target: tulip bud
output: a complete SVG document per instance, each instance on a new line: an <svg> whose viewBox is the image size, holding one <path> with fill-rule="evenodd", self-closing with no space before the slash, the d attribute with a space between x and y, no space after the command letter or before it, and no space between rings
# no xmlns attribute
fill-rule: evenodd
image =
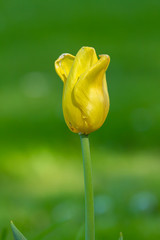
<svg viewBox="0 0 160 240"><path fill-rule="evenodd" d="M60 56L55 62L55 68L57 73L64 83L62 104L63 106L63 112L66 123L70 130L76 133L88 134L96 130L101 127L105 120L107 116L109 109L109 97L107 87L105 72L107 69L111 58L107 55L99 55L100 59L98 59L94 48L88 47L82 47L77 54L75 58L73 55L67 53Z"/></svg>

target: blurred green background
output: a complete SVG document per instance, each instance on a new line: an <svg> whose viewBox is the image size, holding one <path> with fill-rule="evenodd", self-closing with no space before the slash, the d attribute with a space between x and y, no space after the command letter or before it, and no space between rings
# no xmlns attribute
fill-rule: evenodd
<svg viewBox="0 0 160 240"><path fill-rule="evenodd" d="M96 239L100 240L109 239L118 239L120 230L124 235L124 239L156 240L160 238L160 153L159 149L160 141L160 41L159 20L160 0L131 1L123 0L76 1L32 0L0 0L0 7L0 239L7 240L12 238L9 223L11 219L28 239L60 240L74 239L79 240L84 239L84 193L82 160L79 137L69 131L63 119L62 106L62 96L63 84L56 74L54 68L54 61L63 53L68 52L75 55L82 46L91 46L95 48L98 54L105 53L110 55L111 62L107 72L107 79L111 105L108 117L102 128L90 135L90 139L93 168L96 222Z"/></svg>

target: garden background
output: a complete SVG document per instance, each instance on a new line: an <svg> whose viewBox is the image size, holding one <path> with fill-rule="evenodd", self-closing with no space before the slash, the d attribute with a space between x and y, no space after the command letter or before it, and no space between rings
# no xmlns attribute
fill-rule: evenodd
<svg viewBox="0 0 160 240"><path fill-rule="evenodd" d="M67 52L75 55L82 46L93 46L99 54L105 53L110 55L111 62L107 72L107 79L110 97L110 111L107 119L102 128L90 135L91 152L93 165L96 223L96 239L100 240L109 239L118 239L120 230L124 235L124 239L156 240L160 238L160 108L160 39L159 22L160 0L136 0L132 1L122 0L77 1L29 0L0 0L0 7L0 239L7 240L11 239L10 221L11 219L29 240L72 239L80 240L84 238L84 195L83 170L79 136L70 132L63 119L62 106L62 97L63 83L56 74L54 68L54 62L60 54Z"/></svg>

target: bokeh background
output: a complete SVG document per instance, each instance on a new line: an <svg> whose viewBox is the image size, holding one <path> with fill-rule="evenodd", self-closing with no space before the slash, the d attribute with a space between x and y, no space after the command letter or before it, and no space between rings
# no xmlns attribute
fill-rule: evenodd
<svg viewBox="0 0 160 240"><path fill-rule="evenodd" d="M64 122L62 110L62 96L63 84L56 74L54 68L54 62L61 53L68 52L75 55L82 46L91 46L95 48L98 54L105 53L110 55L111 62L107 72L107 79L111 105L108 117L102 128L90 135L90 139L93 167L93 175L95 199L96 227L96 239L118 239L120 230L124 235L124 239L156 240L160 238L160 100L160 39L159 22L160 0L136 0L132 1L122 0L63 1L45 0L0 0L0 7L0 239L7 240L12 238L9 224L11 219L28 239L41 240L55 239L60 240L74 239L79 240L84 239L84 197L83 170L79 136L70 132Z"/></svg>

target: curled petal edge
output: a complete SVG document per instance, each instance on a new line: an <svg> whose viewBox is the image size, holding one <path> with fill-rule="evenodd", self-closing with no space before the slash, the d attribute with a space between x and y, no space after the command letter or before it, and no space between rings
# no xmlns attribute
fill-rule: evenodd
<svg viewBox="0 0 160 240"><path fill-rule="evenodd" d="M68 53L65 53L61 55L55 62L55 69L57 73L63 82L65 83L71 69L73 63L75 59L76 58L72 55Z"/></svg>
<svg viewBox="0 0 160 240"><path fill-rule="evenodd" d="M90 125L91 121L93 123L92 124L97 126L98 129L103 123L107 115L109 108L109 99L106 81L105 75L105 71L107 70L110 60L110 57L107 55L100 55L100 58L97 63L93 65L90 69L80 76L73 90L72 94L72 98L73 104L81 110L82 118L84 122L84 125L85 133L90 133L90 132L95 130ZM100 113L101 118L95 118L95 116Z"/></svg>
<svg viewBox="0 0 160 240"><path fill-rule="evenodd" d="M86 102L84 101L86 98L86 101L89 100L89 96L88 94L91 89L96 85L100 85L103 86L103 80L106 81L104 77L105 72L107 69L109 65L110 61L110 57L107 55L100 55L99 54L100 58L97 63L93 65L90 69L80 76L73 90L73 97L75 105L79 105L77 106L81 107L82 103ZM83 97L83 102L82 100Z"/></svg>

